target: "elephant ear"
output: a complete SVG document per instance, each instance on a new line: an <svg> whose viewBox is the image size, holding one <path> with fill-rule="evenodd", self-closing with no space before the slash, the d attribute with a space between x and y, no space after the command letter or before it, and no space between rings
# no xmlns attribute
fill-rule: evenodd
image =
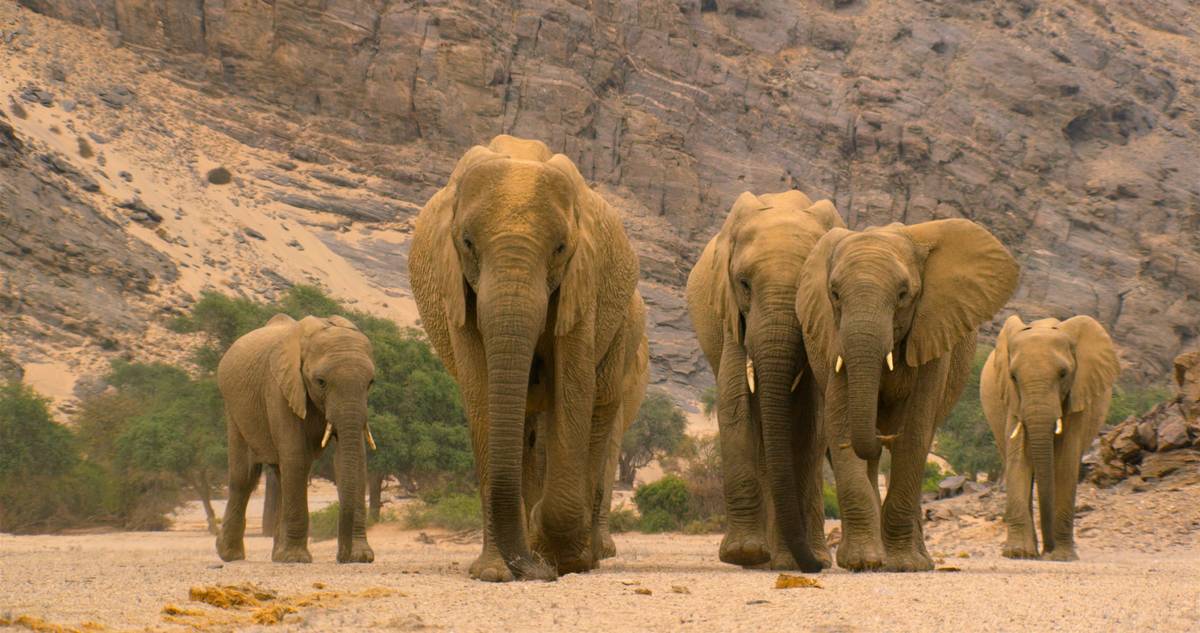
<svg viewBox="0 0 1200 633"><path fill-rule="evenodd" d="M307 396L301 372L302 350L306 338L314 331L326 327L324 320L309 316L297 323L284 315L277 315L268 322L268 326L278 326L287 327L291 330L283 337L272 351L269 360L269 369L286 401L291 411L302 420L306 418L307 410ZM287 317L286 322L279 317Z"/></svg>
<svg viewBox="0 0 1200 633"><path fill-rule="evenodd" d="M1075 377L1068 396L1068 407L1070 412L1079 412L1098 401L1113 385L1120 371L1120 365L1113 343L1103 326L1090 316L1075 316L1059 324L1057 328L1067 333L1074 341L1076 365Z"/></svg>
<svg viewBox="0 0 1200 633"><path fill-rule="evenodd" d="M437 285L447 320L451 328L461 328L466 324L466 282L463 275L458 253L454 243L455 235L453 223L457 207L459 183L465 174L474 167L486 161L503 157L485 146L474 146L460 159L445 186L430 198L420 216L423 226L422 231L433 237L437 242L433 249L436 266Z"/></svg>
<svg viewBox="0 0 1200 633"><path fill-rule="evenodd" d="M915 367L940 357L1003 307L1015 290L1019 275L1019 266L1003 244L982 226L966 219L946 219L897 228L908 235L926 255L921 288L907 342L906 363Z"/></svg>
<svg viewBox="0 0 1200 633"><path fill-rule="evenodd" d="M806 208L804 212L816 219L819 224L824 227L826 231L836 228L846 228L845 223L833 203L826 199L822 199Z"/></svg>
<svg viewBox="0 0 1200 633"><path fill-rule="evenodd" d="M1007 318L1000 333L997 338L995 347L992 353L993 357L997 393L1006 407L1011 402L1010 397L1011 382L1010 375L1011 371L1010 367L1009 344L1012 336L1027 326L1018 315L1014 314Z"/></svg>
<svg viewBox="0 0 1200 633"><path fill-rule="evenodd" d="M811 362L819 363L830 369L836 352L837 329L832 304L829 297L828 284L829 273L832 257L838 243L853 232L839 227L830 230L819 239L803 265L796 300L796 313L802 327L805 344Z"/></svg>
<svg viewBox="0 0 1200 633"><path fill-rule="evenodd" d="M732 278L731 266L736 244L737 232L742 222L754 212L770 208L762 199L748 191L741 193L732 206L715 241L712 261L716 295L716 303L722 313L724 336L734 341L739 345L744 345L745 329Z"/></svg>
<svg viewBox="0 0 1200 633"><path fill-rule="evenodd" d="M588 186L572 161L564 155L556 154L546 163L566 176L572 187L572 202L575 225L574 235L575 245L558 291L558 302L555 329L555 336L564 336L586 319L590 311L597 307L598 283L596 265L599 234L605 215L614 215L604 200Z"/></svg>

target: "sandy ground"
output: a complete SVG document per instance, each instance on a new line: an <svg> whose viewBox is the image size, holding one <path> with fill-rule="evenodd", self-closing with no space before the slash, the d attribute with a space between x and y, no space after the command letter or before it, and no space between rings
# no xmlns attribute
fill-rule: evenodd
<svg viewBox="0 0 1200 633"><path fill-rule="evenodd" d="M378 562L371 565L336 565L332 540L313 545L314 564L285 566L268 563L270 541L261 537L247 538L248 561L222 565L215 555L211 537L201 533L134 533L72 536L0 537L0 616L33 615L52 623L75 626L91 621L115 629L182 630L190 623L214 630L251 627L249 610L224 611L187 600L190 586L250 582L293 598L318 593L313 584L341 597L285 616L283 630L342 630L372 628L396 630L507 631L545 630L608 631L681 630L712 631L808 630L815 631L1011 631L1028 629L1075 631L1119 630L1200 631L1200 551L1180 549L1155 556L1083 552L1079 563L1009 561L992 555L952 560L961 571L901 575L828 572L817 577L822 588L774 590L775 572L741 570L715 561L719 536L618 535L619 556L594 573L567 576L554 583L486 584L469 580L465 570L477 552L477 544L421 543L415 534L384 525L370 531ZM174 618L161 613L167 603L204 613Z"/></svg>

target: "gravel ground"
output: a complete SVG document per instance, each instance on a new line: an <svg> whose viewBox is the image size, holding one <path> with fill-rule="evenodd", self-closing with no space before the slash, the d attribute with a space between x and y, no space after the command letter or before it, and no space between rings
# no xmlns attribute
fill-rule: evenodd
<svg viewBox="0 0 1200 633"><path fill-rule="evenodd" d="M434 537L435 544L419 541L420 534L381 524L369 534L378 557L375 565L334 565L334 541L313 545L314 565L271 565L267 538L247 537L248 561L221 565L208 534L191 532L94 534L67 536L0 537L0 619L30 615L58 625L81 627L94 622L111 629L224 630L247 627L280 630L348 630L353 629L483 631L569 630L590 631L698 630L927 631L1106 630L1200 631L1200 550L1176 547L1153 555L1081 550L1078 563L1011 561L988 554L945 560L962 571L915 574L852 574L837 570L817 576L822 588L774 589L776 572L741 570L715 561L719 536L618 535L619 556L591 574L566 576L557 582L492 585L471 581L465 573L479 545ZM224 611L187 599L190 586L245 583L272 590L292 604L314 594L326 597L285 616L281 627L252 625L250 609ZM162 613L166 604L197 610L201 615L169 616Z"/></svg>

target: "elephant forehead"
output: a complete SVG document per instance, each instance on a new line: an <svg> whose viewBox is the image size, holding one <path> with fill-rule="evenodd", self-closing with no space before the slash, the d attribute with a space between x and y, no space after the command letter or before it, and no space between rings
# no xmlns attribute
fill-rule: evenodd
<svg viewBox="0 0 1200 633"><path fill-rule="evenodd" d="M495 212L517 212L550 208L564 209L570 206L572 186L568 178L559 171L539 162L525 160L501 159L486 162L467 172L459 185L461 202L469 208L489 210Z"/></svg>
<svg viewBox="0 0 1200 633"><path fill-rule="evenodd" d="M1073 357L1070 338L1061 330L1046 328L1039 328L1018 332L1009 343L1011 364L1015 367L1023 367L1056 369L1060 366L1070 366Z"/></svg>
<svg viewBox="0 0 1200 633"><path fill-rule="evenodd" d="M908 277L907 271L916 267L916 259L914 245L908 237L891 231L878 230L851 234L839 242L834 252L831 276L853 275L857 272L874 274L878 276L892 271L899 274L888 274L888 278Z"/></svg>
<svg viewBox="0 0 1200 633"><path fill-rule="evenodd" d="M823 232L820 226L810 217L790 211L780 210L769 210L749 219L737 233L736 248L739 257L755 258L788 255L805 259Z"/></svg>

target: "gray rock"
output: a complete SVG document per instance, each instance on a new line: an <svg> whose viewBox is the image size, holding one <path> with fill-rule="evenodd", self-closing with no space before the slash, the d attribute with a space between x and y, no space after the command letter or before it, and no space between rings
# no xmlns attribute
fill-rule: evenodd
<svg viewBox="0 0 1200 633"><path fill-rule="evenodd" d="M248 227L244 227L243 232L245 235L255 239L265 241L266 237L258 231L252 228Z"/></svg>
<svg viewBox="0 0 1200 633"><path fill-rule="evenodd" d="M128 210L130 219L138 222L161 223L163 219L162 215L147 205L140 198L136 197L121 202L117 206L122 209Z"/></svg>
<svg viewBox="0 0 1200 633"><path fill-rule="evenodd" d="M1169 451L1190 446L1191 442L1188 432L1188 426L1179 405L1167 407L1165 416L1159 420L1157 431L1157 451L1162 452Z"/></svg>
<svg viewBox="0 0 1200 633"><path fill-rule="evenodd" d="M115 85L99 91L98 96L103 103L108 106L115 109L121 109L132 102L136 96L125 85Z"/></svg>

